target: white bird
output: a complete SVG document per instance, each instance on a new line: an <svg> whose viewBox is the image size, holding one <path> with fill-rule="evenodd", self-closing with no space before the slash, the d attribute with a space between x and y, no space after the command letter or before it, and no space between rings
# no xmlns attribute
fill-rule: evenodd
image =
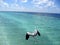
<svg viewBox="0 0 60 45"><path fill-rule="evenodd" d="M26 40L30 39L29 38L29 36L35 37L36 35L37 37L37 33L40 37L40 32L37 30L36 29L33 33L29 32L26 33Z"/></svg>

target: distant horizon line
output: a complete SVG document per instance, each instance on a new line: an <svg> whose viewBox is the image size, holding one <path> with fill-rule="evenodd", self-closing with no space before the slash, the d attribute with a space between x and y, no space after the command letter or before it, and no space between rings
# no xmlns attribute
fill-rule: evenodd
<svg viewBox="0 0 60 45"><path fill-rule="evenodd" d="M26 12L31 13L46 13L51 14L49 13L56 14L60 14L60 13L50 12L38 12L34 11L36 12L32 11L0 11L1 12L17 12L28 13Z"/></svg>

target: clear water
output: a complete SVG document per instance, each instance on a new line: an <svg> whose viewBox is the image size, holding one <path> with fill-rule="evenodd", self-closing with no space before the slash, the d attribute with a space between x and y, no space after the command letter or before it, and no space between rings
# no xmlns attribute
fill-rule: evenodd
<svg viewBox="0 0 60 45"><path fill-rule="evenodd" d="M40 14L36 13L38 14L32 13L25 13L19 12L21 13L17 12L0 12L0 45L60 45L60 15L54 14ZM33 32L35 28L36 26L39 30L41 34L41 36L36 36L35 38L31 37L30 36L29 40L27 40L25 39L25 35L27 31Z"/></svg>

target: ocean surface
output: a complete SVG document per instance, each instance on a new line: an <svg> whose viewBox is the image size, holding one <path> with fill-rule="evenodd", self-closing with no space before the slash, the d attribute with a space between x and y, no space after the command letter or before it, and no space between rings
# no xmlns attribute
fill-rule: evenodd
<svg viewBox="0 0 60 45"><path fill-rule="evenodd" d="M41 13L27 12L0 12L0 45L60 45L60 14L46 13ZM38 29L41 34L41 36L38 36L37 34L37 36L33 38L34 37L30 37L29 40L26 40L25 37L27 31L32 32L34 32L35 27L37 29Z"/></svg>

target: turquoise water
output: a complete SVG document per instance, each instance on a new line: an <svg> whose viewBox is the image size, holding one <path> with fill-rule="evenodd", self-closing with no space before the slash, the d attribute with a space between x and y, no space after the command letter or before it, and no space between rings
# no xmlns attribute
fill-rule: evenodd
<svg viewBox="0 0 60 45"><path fill-rule="evenodd" d="M60 45L60 15L54 14L40 14L36 13L38 14L32 13L25 13L19 12L21 13L17 12L0 12L0 45ZM36 26L39 30L41 34L41 36L37 36L34 38L32 37L28 39L30 40L25 40L25 35L27 31L33 32L35 28Z"/></svg>

